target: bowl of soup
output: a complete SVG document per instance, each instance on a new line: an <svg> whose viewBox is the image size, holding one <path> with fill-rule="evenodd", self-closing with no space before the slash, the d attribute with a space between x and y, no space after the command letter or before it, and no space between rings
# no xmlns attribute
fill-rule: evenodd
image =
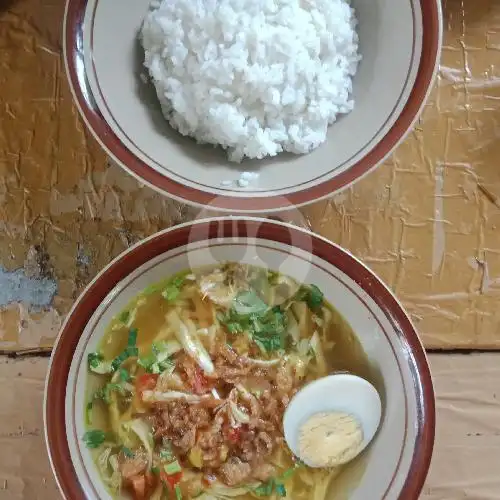
<svg viewBox="0 0 500 500"><path fill-rule="evenodd" d="M44 411L47 446L53 470L63 497L70 499L142 500L256 498L312 500L418 498L430 464L435 430L434 392L426 356L413 325L394 295L370 270L345 250L318 236L294 226L266 219L236 217L196 221L160 232L135 245L113 260L86 288L67 317L55 345L47 377ZM348 373L362 377L375 386L382 400L383 419L372 443L359 457L342 467L310 468L292 454L283 437L283 416L292 398L305 384L334 373Z"/></svg>

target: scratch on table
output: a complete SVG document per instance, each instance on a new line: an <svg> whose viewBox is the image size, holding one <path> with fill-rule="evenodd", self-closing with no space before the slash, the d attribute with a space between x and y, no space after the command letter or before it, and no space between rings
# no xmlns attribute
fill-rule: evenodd
<svg viewBox="0 0 500 500"><path fill-rule="evenodd" d="M496 196L483 185L481 184L477 184L478 188L485 196L490 202L498 208L500 208L500 201L497 196Z"/></svg>
<svg viewBox="0 0 500 500"><path fill-rule="evenodd" d="M11 349L0 349L0 356L6 356L11 359L17 359L37 357L50 357L53 348L47 347L41 348L25 348L13 350Z"/></svg>

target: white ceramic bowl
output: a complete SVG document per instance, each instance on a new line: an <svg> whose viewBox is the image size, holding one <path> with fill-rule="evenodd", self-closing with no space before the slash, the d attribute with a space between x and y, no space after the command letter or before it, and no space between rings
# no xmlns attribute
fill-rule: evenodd
<svg viewBox="0 0 500 500"><path fill-rule="evenodd" d="M382 395L383 417L378 433L364 455L364 464L357 485L350 493L350 500L417 500L425 479L431 459L435 428L435 413L433 388L425 353L414 328L398 301L376 276L360 262L339 247L318 236L292 226L263 219L221 218L182 225L154 235L129 249L118 257L99 274L78 299L61 330L55 346L47 378L44 412L47 446L54 473L63 496L68 500L109 499L88 451L80 441L84 431L84 386L87 374L86 354L95 349L109 320L146 286L183 269L230 260L254 264L280 271L301 281L315 283L323 290L327 299L343 314L358 336L380 381L377 388ZM341 499L332 492L328 498Z"/></svg>
<svg viewBox="0 0 500 500"><path fill-rule="evenodd" d="M440 0L352 0L359 22L360 51L363 58L354 81L353 97L356 103L354 110L330 127L327 142L309 155L278 155L275 159L229 164L222 149L199 145L171 129L161 114L158 102L152 86L141 79L143 55L137 36L151 0L87 0L67 0L64 39L64 50L67 73L74 97L87 126L111 157L131 174L160 192L190 204L209 205L218 210L245 212L271 212L301 205L326 197L350 185L382 162L410 130L422 108L435 76L441 47L442 19ZM244 170L259 171L259 180L246 188L222 186L220 181L235 181Z"/></svg>

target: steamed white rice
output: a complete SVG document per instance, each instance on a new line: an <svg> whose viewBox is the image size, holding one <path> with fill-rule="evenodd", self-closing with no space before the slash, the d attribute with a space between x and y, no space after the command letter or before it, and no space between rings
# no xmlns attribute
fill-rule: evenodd
<svg viewBox="0 0 500 500"><path fill-rule="evenodd" d="M227 149L230 160L240 161L244 158L262 158L286 151L298 154L308 153L325 141L328 125L334 123L338 115L350 112L355 104L351 97L352 83L360 58L354 11L347 0L164 0L154 2L142 28L142 41L145 52L145 64L154 83L163 113L173 127L182 134L194 137L198 142L215 144Z"/></svg>

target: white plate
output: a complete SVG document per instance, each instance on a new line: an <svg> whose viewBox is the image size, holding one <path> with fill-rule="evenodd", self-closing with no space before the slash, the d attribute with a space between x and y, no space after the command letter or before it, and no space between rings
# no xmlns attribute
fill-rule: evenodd
<svg viewBox="0 0 500 500"><path fill-rule="evenodd" d="M410 129L422 106L435 73L441 40L440 8L436 0L352 0L359 20L360 51L363 57L354 80L355 109L330 127L327 142L309 155L279 155L274 159L231 164L222 149L198 145L192 140L181 136L171 128L162 115L152 84L143 82L143 53L137 36L149 4L149 0L121 0L119 11L115 0L90 0L77 3L69 0L66 20L65 53L68 72L74 94L87 123L102 145L121 166L157 189L178 199L200 205L210 202L214 208L247 212L284 209L284 205L300 205L328 195L350 184L380 163ZM260 172L259 181L246 188L221 186L222 181L239 179L241 172L249 170ZM423 9L434 15L423 16Z"/></svg>

